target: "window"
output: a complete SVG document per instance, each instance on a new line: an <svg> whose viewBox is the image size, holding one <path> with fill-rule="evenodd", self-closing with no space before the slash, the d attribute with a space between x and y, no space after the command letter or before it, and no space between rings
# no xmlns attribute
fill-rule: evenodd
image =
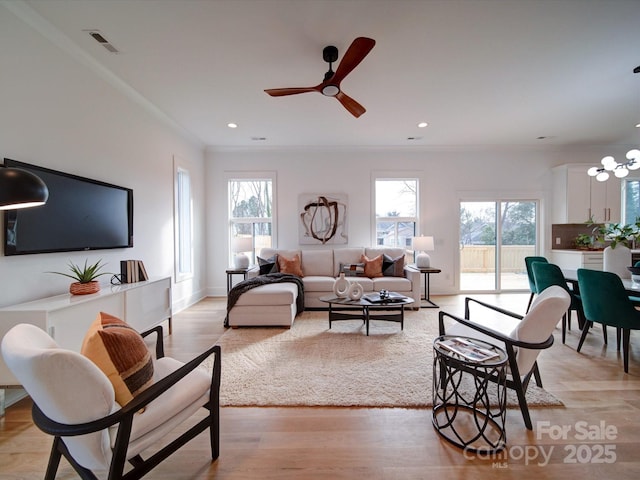
<svg viewBox="0 0 640 480"><path fill-rule="evenodd" d="M191 185L189 172L181 166L176 165L175 177L175 262L176 282L184 280L191 277L193 273L192 218L192 208Z"/></svg>
<svg viewBox="0 0 640 480"><path fill-rule="evenodd" d="M418 195L418 180L411 178L403 179L399 178L385 179L375 179L376 244L382 246L410 248L412 238L416 235Z"/></svg>
<svg viewBox="0 0 640 480"><path fill-rule="evenodd" d="M229 243L230 247L229 254L230 264L233 264L233 255L237 253L244 253L249 256L251 265L256 263L256 256L263 248L273 247L273 218L274 214L273 193L273 180L269 178L254 178L252 179L230 179L228 183L229 205Z"/></svg>
<svg viewBox="0 0 640 480"><path fill-rule="evenodd" d="M622 186L623 190L623 209L624 207L622 222L624 224L635 224L637 218L640 217L640 179L635 178L624 179Z"/></svg>

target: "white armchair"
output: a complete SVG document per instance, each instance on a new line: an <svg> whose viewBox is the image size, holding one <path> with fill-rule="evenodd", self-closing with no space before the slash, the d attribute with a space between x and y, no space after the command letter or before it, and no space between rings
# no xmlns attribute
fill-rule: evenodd
<svg viewBox="0 0 640 480"><path fill-rule="evenodd" d="M440 310L439 317L439 326L440 334L466 336L483 340L502 348L507 352L510 377L507 381L507 386L516 392L526 428L532 430L532 424L526 400L526 392L531 376L534 375L537 385L542 388L542 384L537 365L537 358L542 349L548 348L554 343L553 330L568 309L571 302L569 294L560 286L551 286L538 294L525 317L471 298L465 298L465 318L460 318ZM475 313L471 319L472 305Z"/></svg>
<svg viewBox="0 0 640 480"><path fill-rule="evenodd" d="M219 457L219 422L220 346L214 346L186 364L164 356L161 326L143 334L143 337L153 332L157 335L153 384L122 407L116 402L113 385L102 371L89 359L78 353L60 348L46 332L32 325L21 324L12 328L4 337L1 348L5 362L33 400L33 420L40 429L54 438L45 479L54 479L62 455L66 458L83 479L96 479L93 470L107 470L109 479L123 479L126 461L133 465L126 473L126 478L140 478L183 445L206 429L210 430L211 454L213 461ZM144 450L161 439L203 407L209 411L208 416L145 460L141 455ZM212 374L197 366L211 355L216 356Z"/></svg>

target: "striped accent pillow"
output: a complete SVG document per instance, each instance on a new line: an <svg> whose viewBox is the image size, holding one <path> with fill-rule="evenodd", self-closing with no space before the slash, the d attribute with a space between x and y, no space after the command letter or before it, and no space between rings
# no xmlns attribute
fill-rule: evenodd
<svg viewBox="0 0 640 480"><path fill-rule="evenodd" d="M114 387L116 401L122 406L124 406L153 383L153 362L152 357L141 335L127 323L109 314L100 312L85 336L81 349L81 353L88 358L103 371Z"/></svg>
<svg viewBox="0 0 640 480"><path fill-rule="evenodd" d="M346 264L340 263L340 273L344 273L348 277L365 277L364 268L364 263L354 263Z"/></svg>

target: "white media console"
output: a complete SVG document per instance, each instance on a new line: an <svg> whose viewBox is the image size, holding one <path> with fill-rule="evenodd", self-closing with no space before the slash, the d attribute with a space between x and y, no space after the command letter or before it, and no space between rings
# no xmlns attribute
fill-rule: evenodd
<svg viewBox="0 0 640 480"><path fill-rule="evenodd" d="M49 333L60 346L79 352L84 336L90 325L101 311L115 316L125 321L138 331L144 331L168 319L170 333L171 331L172 304L171 295L171 276L135 283L105 286L97 293L88 295L75 295L65 294L0 308L0 341L9 329L20 323L27 323L35 325ZM12 375L0 356L0 389L19 386L17 379Z"/></svg>

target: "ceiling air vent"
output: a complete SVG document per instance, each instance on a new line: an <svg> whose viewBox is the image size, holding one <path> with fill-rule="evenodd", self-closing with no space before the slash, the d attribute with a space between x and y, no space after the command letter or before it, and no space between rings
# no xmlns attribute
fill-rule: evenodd
<svg viewBox="0 0 640 480"><path fill-rule="evenodd" d="M98 30L88 30L89 35L92 37L106 49L112 53L120 53Z"/></svg>

